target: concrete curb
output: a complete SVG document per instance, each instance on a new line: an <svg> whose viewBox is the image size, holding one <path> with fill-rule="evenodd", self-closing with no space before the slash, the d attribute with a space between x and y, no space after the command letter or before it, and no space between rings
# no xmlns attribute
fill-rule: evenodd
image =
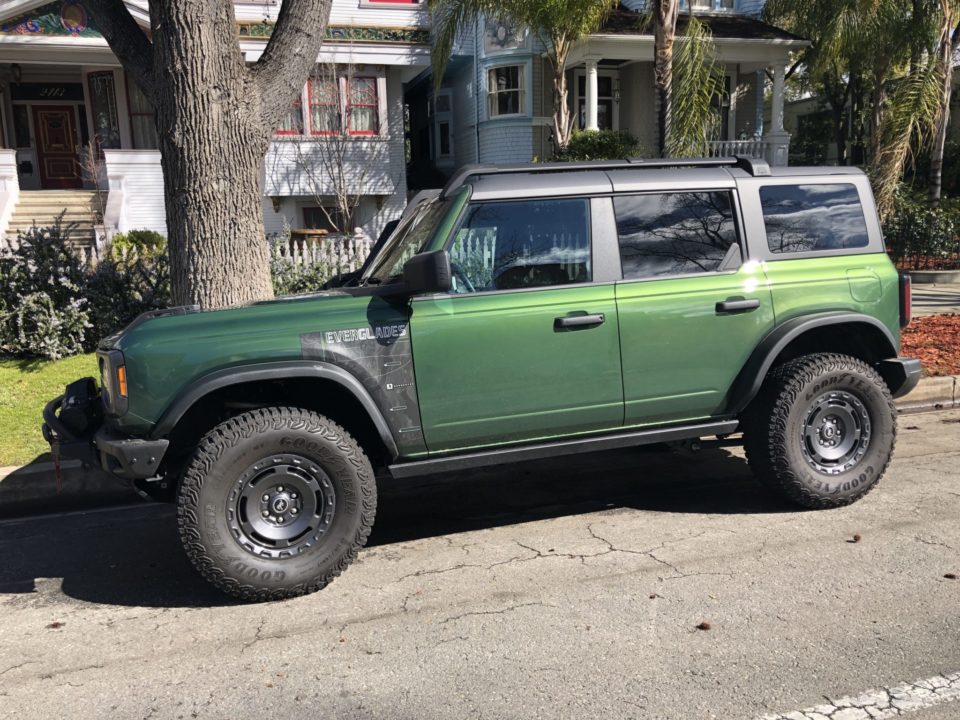
<svg viewBox="0 0 960 720"><path fill-rule="evenodd" d="M58 493L52 462L41 462L19 467L0 467L0 517L23 514L31 511L46 512L134 501L139 497L130 484L97 469L84 469L79 461L64 461L62 465L62 490ZM897 400L898 411L908 413L960 407L960 376L925 377L910 394Z"/></svg>
<svg viewBox="0 0 960 720"><path fill-rule="evenodd" d="M945 284L960 283L960 271L907 271L910 275L913 283L918 284Z"/></svg>

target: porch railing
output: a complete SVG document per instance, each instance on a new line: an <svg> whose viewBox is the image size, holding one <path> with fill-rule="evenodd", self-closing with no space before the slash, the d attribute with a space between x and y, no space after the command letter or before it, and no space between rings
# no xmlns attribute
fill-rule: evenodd
<svg viewBox="0 0 960 720"><path fill-rule="evenodd" d="M753 158L762 159L766 157L766 149L767 143L761 139L751 139L747 140L733 140L709 141L709 152L711 157L724 157L741 156Z"/></svg>

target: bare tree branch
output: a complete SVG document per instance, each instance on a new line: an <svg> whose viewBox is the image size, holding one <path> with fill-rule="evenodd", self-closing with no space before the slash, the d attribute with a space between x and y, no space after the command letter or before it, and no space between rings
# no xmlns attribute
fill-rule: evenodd
<svg viewBox="0 0 960 720"><path fill-rule="evenodd" d="M270 39L261 57L253 67L251 73L261 99L261 119L273 128L289 110L291 103L302 90L304 78L316 62L318 53L325 35L332 0L284 0ZM319 25L314 21L318 17L322 18Z"/></svg>
<svg viewBox="0 0 960 720"><path fill-rule="evenodd" d="M149 39L131 15L122 0L89 0L85 4L91 15L98 30L106 40L112 52L120 61L126 72L132 76L148 96L152 95L154 83L153 66L153 47Z"/></svg>

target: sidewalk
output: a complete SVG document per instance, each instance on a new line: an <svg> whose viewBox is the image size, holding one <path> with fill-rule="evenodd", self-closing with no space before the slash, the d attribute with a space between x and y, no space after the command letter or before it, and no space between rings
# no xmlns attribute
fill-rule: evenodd
<svg viewBox="0 0 960 720"><path fill-rule="evenodd" d="M62 465L62 486L58 492L52 462L43 461L20 467L0 467L0 517L98 507L139 501L139 496L128 483L97 469L84 469L78 461L65 461ZM923 378L917 388L907 396L896 401L901 413L960 407L960 376Z"/></svg>
<svg viewBox="0 0 960 720"><path fill-rule="evenodd" d="M917 317L948 313L960 313L960 283L945 284L914 284L912 288L912 305L913 315Z"/></svg>

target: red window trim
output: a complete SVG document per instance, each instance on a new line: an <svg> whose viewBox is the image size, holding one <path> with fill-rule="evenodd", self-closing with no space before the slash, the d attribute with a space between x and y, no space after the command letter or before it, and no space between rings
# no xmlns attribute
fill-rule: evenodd
<svg viewBox="0 0 960 720"><path fill-rule="evenodd" d="M323 136L332 136L340 134L341 130L315 130L313 127L313 120L312 109L315 105L312 98L312 87L313 83L316 78L310 77L307 83L308 105L308 113L310 124L310 135ZM339 78L334 78L333 82L335 86L336 99L332 106L336 108L339 122L342 124L342 120L340 120L340 97ZM331 103L316 103L316 107L330 107Z"/></svg>
<svg viewBox="0 0 960 720"><path fill-rule="evenodd" d="M278 128L274 132L274 136L298 136L303 134L302 130L282 130ZM304 119L302 97L302 93L300 99L296 100L291 104L290 109L291 110L298 106L300 107L301 115L301 124L303 124Z"/></svg>
<svg viewBox="0 0 960 720"><path fill-rule="evenodd" d="M421 5L423 0L366 0L366 4L377 4L381 3L388 4L411 5Z"/></svg>
<svg viewBox="0 0 960 720"><path fill-rule="evenodd" d="M373 80L376 101L374 104L364 103L352 103L349 84L351 79L346 80L346 119L347 133L352 136L375 136L380 134L379 100L380 96L378 78L375 76L356 76L355 80ZM362 108L373 108L375 112L376 124L376 130L353 130L351 127L351 109L355 107Z"/></svg>

